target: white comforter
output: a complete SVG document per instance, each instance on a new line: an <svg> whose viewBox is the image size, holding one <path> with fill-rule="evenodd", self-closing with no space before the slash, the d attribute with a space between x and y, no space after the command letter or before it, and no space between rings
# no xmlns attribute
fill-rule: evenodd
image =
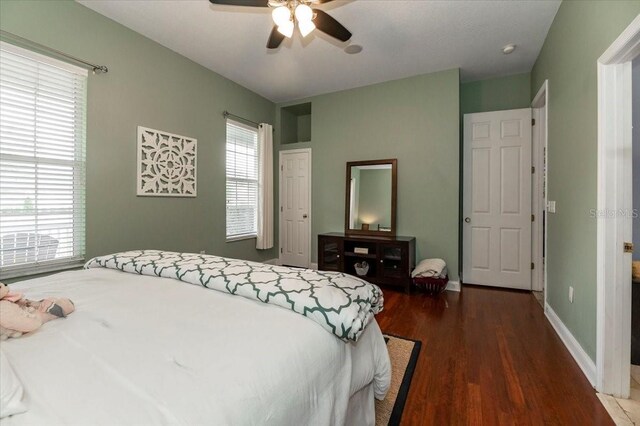
<svg viewBox="0 0 640 426"><path fill-rule="evenodd" d="M373 320L357 343L345 343L312 321L288 310L164 278L142 276L105 269L93 269L63 273L12 285L31 299L66 296L76 303L76 311L67 318L48 323L32 335L1 342L2 348L24 386L28 407L28 412L3 419L2 424L145 425L149 424L194 425L323 425L344 424L351 409L349 399L363 388L372 387L377 398L383 398L390 383L390 362L378 324Z"/></svg>

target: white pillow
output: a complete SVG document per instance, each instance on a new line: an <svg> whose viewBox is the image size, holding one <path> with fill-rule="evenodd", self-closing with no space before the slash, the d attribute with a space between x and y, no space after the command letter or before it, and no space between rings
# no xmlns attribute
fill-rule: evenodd
<svg viewBox="0 0 640 426"><path fill-rule="evenodd" d="M24 392L22 384L16 375L5 354L0 349L0 418L2 418L21 413L26 412L27 408L25 404L22 400Z"/></svg>

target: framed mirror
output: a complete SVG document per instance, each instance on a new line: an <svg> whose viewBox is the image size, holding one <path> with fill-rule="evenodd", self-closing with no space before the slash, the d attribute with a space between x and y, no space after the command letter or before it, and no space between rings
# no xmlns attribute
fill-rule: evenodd
<svg viewBox="0 0 640 426"><path fill-rule="evenodd" d="M382 236L396 236L397 178L397 159L392 159L348 162L346 166L346 194L345 217L345 234L356 234Z"/></svg>

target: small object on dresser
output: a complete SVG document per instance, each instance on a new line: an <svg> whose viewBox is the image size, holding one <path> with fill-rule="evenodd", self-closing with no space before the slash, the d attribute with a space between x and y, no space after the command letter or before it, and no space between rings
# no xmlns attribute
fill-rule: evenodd
<svg viewBox="0 0 640 426"><path fill-rule="evenodd" d="M633 261L632 264L632 279L635 281L640 281L640 261Z"/></svg>
<svg viewBox="0 0 640 426"><path fill-rule="evenodd" d="M363 223L361 227L362 230L364 231L368 231L370 229L370 225L365 223Z"/></svg>
<svg viewBox="0 0 640 426"><path fill-rule="evenodd" d="M369 253L369 249L365 247L366 248L358 247L354 247L354 253L357 254L367 254Z"/></svg>
<svg viewBox="0 0 640 426"><path fill-rule="evenodd" d="M359 263L355 263L354 266L356 273L359 276L366 276L369 270L369 266L367 262L363 261Z"/></svg>

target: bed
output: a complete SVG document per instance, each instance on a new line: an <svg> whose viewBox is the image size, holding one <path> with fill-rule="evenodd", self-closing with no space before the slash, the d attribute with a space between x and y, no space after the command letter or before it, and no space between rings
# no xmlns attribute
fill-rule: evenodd
<svg viewBox="0 0 640 426"><path fill-rule="evenodd" d="M389 386L391 370L385 343L375 319L369 319L357 336L357 342L330 332L316 321L283 307L170 278L135 272L124 272L125 268L92 267L81 271L74 271L26 281L10 286L32 299L48 297L70 297L76 305L76 311L67 318L49 322L33 334L1 342L1 349L24 387L27 412L0 419L1 425L50 424L92 425L145 424L192 425L196 424L235 425L375 425L374 398L383 399Z"/></svg>

